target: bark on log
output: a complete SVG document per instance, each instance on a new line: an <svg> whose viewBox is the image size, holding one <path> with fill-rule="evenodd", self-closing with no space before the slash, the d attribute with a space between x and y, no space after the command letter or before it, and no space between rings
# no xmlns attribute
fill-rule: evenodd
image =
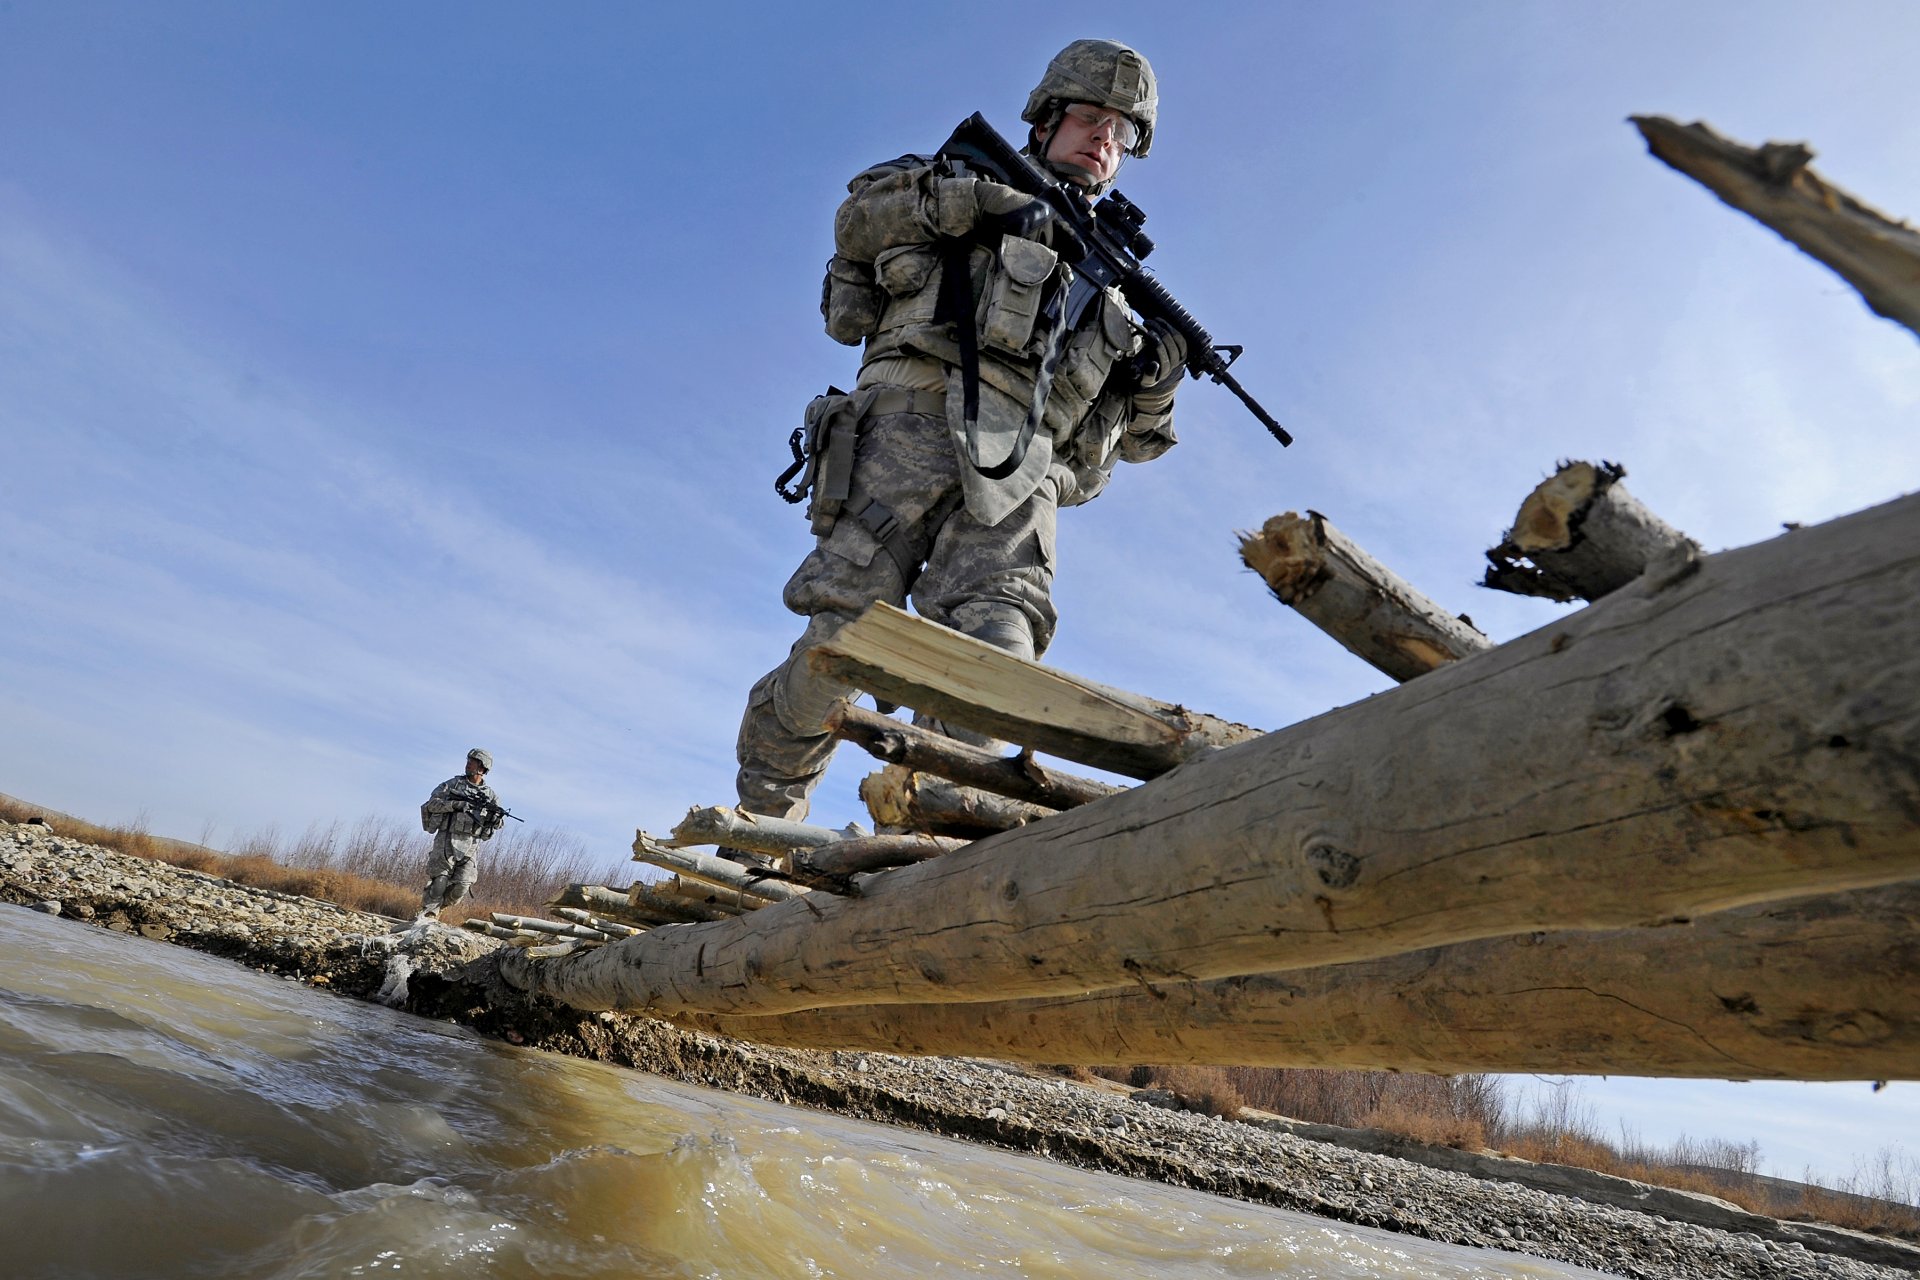
<svg viewBox="0 0 1920 1280"><path fill-rule="evenodd" d="M632 936L645 930L641 927L599 916L584 910L567 907L559 907L554 910L562 919L597 930L601 933L614 937Z"/></svg>
<svg viewBox="0 0 1920 1280"><path fill-rule="evenodd" d="M700 922L711 917L691 915L674 908L676 914L670 914L635 901L631 890L621 891L602 886L572 883L557 897L545 905L556 910L568 908L584 909L622 921L649 927L665 923ZM652 891L648 890L649 901L653 896Z"/></svg>
<svg viewBox="0 0 1920 1280"><path fill-rule="evenodd" d="M777 902L804 895L807 890L774 879L758 877L742 865L710 855L664 845L643 832L636 832L633 850L635 860L645 862L722 887L739 890L749 895Z"/></svg>
<svg viewBox="0 0 1920 1280"><path fill-rule="evenodd" d="M827 716L827 732L858 745L880 760L938 776L991 793L1056 810L1076 807L1122 789L1118 786L1049 769L1037 762L1029 749L1010 758L849 703Z"/></svg>
<svg viewBox="0 0 1920 1280"><path fill-rule="evenodd" d="M602 932L576 923L552 921L537 917L529 917L510 913L492 912L489 918L494 925L509 929L555 935L563 937L603 941L607 938Z"/></svg>
<svg viewBox="0 0 1920 1280"><path fill-rule="evenodd" d="M725 846L774 855L782 855L793 849L817 847L868 833L855 824L839 830L783 819L752 814L731 806L694 807L673 830L671 845L675 847L709 845Z"/></svg>
<svg viewBox="0 0 1920 1280"><path fill-rule="evenodd" d="M604 886L570 882L559 896L544 905L551 908L568 907L598 912L616 917L627 908L629 897L628 892Z"/></svg>
<svg viewBox="0 0 1920 1280"><path fill-rule="evenodd" d="M815 849L796 852L795 873L802 876L818 876L837 882L851 875L913 864L966 847L969 841L947 837L924 835L880 835L853 838Z"/></svg>
<svg viewBox="0 0 1920 1280"><path fill-rule="evenodd" d="M1241 559L1263 578L1274 595L1368 663L1398 681L1407 681L1445 663L1490 649L1493 643L1467 620L1444 610L1355 544L1317 512L1309 511L1306 517L1290 512L1268 519L1259 533L1241 535Z"/></svg>
<svg viewBox="0 0 1920 1280"><path fill-rule="evenodd" d="M1192 1063L1457 1074L1488 1071L1819 1080L1915 1078L1920 1064L1920 881L1728 911L1669 928L1524 934L1315 969L1021 1001L932 1005L868 1005L765 1017L680 1014L673 1021L694 1029L773 1045L931 1055L972 1055L1030 1062L1099 1064Z"/></svg>
<svg viewBox="0 0 1920 1280"><path fill-rule="evenodd" d="M1621 928L1920 877L1920 598L1920 494L1755 546L1704 558L1680 576L1649 574L1590 608L1490 652L1282 732L1196 759L1160 780L871 880L864 896L783 904L730 922L655 932L558 965L502 957L506 978L583 1009L777 1013L812 1007L1024 998L1341 963L1533 930Z"/></svg>
<svg viewBox="0 0 1920 1280"><path fill-rule="evenodd" d="M1814 153L1803 144L1768 143L1754 149L1722 137L1701 122L1686 126L1660 116L1632 116L1653 155L1704 185L1728 205L1745 212L1838 273L1876 313L1920 334L1920 233L1903 221L1895 221L1827 182L1807 166Z"/></svg>
<svg viewBox="0 0 1920 1280"><path fill-rule="evenodd" d="M628 914L637 917L643 916L657 923L702 923L730 919L730 914L704 905L668 896L653 886L637 881L629 890Z"/></svg>
<svg viewBox="0 0 1920 1280"><path fill-rule="evenodd" d="M944 778L893 764L862 779L859 794L878 827L931 835L973 838L1015 828L1051 815L1057 811L954 783Z"/></svg>
<svg viewBox="0 0 1920 1280"><path fill-rule="evenodd" d="M810 651L809 666L885 699L937 717L947 723L1130 777L1151 778L1215 747L1257 738L1257 730L1055 671L885 604L874 604L828 642Z"/></svg>
<svg viewBox="0 0 1920 1280"><path fill-rule="evenodd" d="M656 885L658 891L670 898L698 903L732 915L765 907L769 900L749 895L740 890L710 884L681 876L672 876Z"/></svg>
<svg viewBox="0 0 1920 1280"><path fill-rule="evenodd" d="M1524 500L1503 542L1486 553L1491 564L1482 583L1486 587L1566 602L1576 599L1596 600L1632 581L1654 564L1701 554L1698 544L1654 514L1619 483L1627 471L1616 463L1564 462Z"/></svg>

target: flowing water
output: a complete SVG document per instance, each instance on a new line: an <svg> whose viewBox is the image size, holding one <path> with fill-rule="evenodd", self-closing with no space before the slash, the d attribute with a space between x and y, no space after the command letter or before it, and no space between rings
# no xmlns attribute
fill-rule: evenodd
<svg viewBox="0 0 1920 1280"><path fill-rule="evenodd" d="M1359 1228L678 1084L644 1074L491 1043L459 1029L324 994L208 956L0 905L0 1277L489 1277L891 1277L895 1276L1428 1278L1593 1276L1577 1268Z"/></svg>

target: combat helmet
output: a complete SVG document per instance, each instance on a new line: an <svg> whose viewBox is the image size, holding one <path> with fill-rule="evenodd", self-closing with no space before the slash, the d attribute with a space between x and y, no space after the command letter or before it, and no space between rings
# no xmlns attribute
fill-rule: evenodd
<svg viewBox="0 0 1920 1280"><path fill-rule="evenodd" d="M1147 60L1131 47L1112 40L1085 39L1072 42L1052 58L1038 85L1032 91L1020 119L1033 126L1046 124L1055 103L1088 102L1121 112L1132 118L1139 130L1139 141L1130 154L1145 158L1152 143L1158 104L1156 79Z"/></svg>
<svg viewBox="0 0 1920 1280"><path fill-rule="evenodd" d="M467 759L477 761L483 769L490 772L493 766L493 758L489 752L477 747L470 750L467 754Z"/></svg>

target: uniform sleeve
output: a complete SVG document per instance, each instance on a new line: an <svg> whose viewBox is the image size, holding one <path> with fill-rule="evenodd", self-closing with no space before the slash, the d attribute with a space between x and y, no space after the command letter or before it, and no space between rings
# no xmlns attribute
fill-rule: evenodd
<svg viewBox="0 0 1920 1280"><path fill-rule="evenodd" d="M839 256L871 264L882 252L905 245L934 243L938 239L962 236L972 229L979 217L976 179L970 176L947 176L945 168L928 157L908 156L864 171L849 184L849 195L835 215L835 243Z"/></svg>
<svg viewBox="0 0 1920 1280"><path fill-rule="evenodd" d="M460 807L460 802L450 793L455 780L451 780L441 783L434 789L429 798L422 806L423 814L449 812Z"/></svg>
<svg viewBox="0 0 1920 1280"><path fill-rule="evenodd" d="M1163 411L1143 411L1136 402L1133 415L1122 434L1116 449L1117 455L1124 461L1135 463L1150 461L1163 455L1177 443L1178 438L1174 428L1171 395Z"/></svg>

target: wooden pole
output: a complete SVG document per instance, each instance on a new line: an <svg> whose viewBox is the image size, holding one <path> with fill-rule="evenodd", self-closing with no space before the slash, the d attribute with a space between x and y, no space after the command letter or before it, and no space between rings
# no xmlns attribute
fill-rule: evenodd
<svg viewBox="0 0 1920 1280"><path fill-rule="evenodd" d="M637 881L629 890L629 916L649 919L657 923L698 923L729 919L732 914L710 906L667 895L654 886Z"/></svg>
<svg viewBox="0 0 1920 1280"><path fill-rule="evenodd" d="M1467 620L1447 612L1364 551L1317 512L1309 511L1305 517L1291 511L1269 519L1258 534L1241 535L1241 561L1262 577L1274 595L1368 663L1398 681L1407 681L1444 663L1488 650L1493 643Z"/></svg>
<svg viewBox="0 0 1920 1280"><path fill-rule="evenodd" d="M1871 310L1920 334L1920 232L1873 209L1820 177L1808 165L1814 154L1805 144L1768 143L1754 149L1720 136L1703 123L1685 125L1657 115L1631 117L1654 156L1702 184L1730 206L1745 212L1838 273L1848 284L1857 289Z"/></svg>
<svg viewBox="0 0 1920 1280"><path fill-rule="evenodd" d="M795 874L828 877L842 877L915 863L964 848L969 841L955 838L925 835L890 835L851 838L835 844L795 853Z"/></svg>
<svg viewBox="0 0 1920 1280"><path fill-rule="evenodd" d="M713 885L681 876L672 876L660 882L655 888L669 898L697 903L731 915L768 906L769 900L750 895L741 890Z"/></svg>
<svg viewBox="0 0 1920 1280"><path fill-rule="evenodd" d="M1258 730L1059 672L882 603L874 604L829 641L810 650L809 666L900 705L910 706L954 725L1136 779L1154 777L1212 748L1256 738Z"/></svg>
<svg viewBox="0 0 1920 1280"><path fill-rule="evenodd" d="M1055 810L1073 808L1124 788L1048 769L1037 761L1028 749L1010 758L849 703L829 714L826 723L828 732L859 745L880 760L943 777L970 787Z"/></svg>
<svg viewBox="0 0 1920 1280"><path fill-rule="evenodd" d="M710 845L730 847L781 856L793 849L817 847L868 833L857 826L837 830L785 819L752 814L732 806L694 807L673 830L670 844L675 847Z"/></svg>
<svg viewBox="0 0 1920 1280"><path fill-rule="evenodd" d="M709 914L688 912L681 904L666 903L649 888L636 898L635 891L645 887L637 884L633 890L622 891L600 886L570 883L558 897L545 905L555 909L583 909L626 922L650 926L665 923L697 922L717 918Z"/></svg>
<svg viewBox="0 0 1920 1280"><path fill-rule="evenodd" d="M1678 563L1701 554L1699 546L1632 496L1620 482L1627 472L1616 463L1564 462L1524 500L1503 542L1486 553L1491 564L1482 585L1492 588L1567 602L1575 599L1596 600L1632 581L1657 563Z"/></svg>
<svg viewBox="0 0 1920 1280"><path fill-rule="evenodd" d="M1826 897L1736 909L1667 928L1520 934L1317 969L1006 1002L815 1009L768 1017L680 1014L674 1020L696 1030L793 1047L1110 1065L1198 1063L1457 1074L1482 1071L1823 1080L1916 1078L1920 1062L1920 881Z"/></svg>
<svg viewBox="0 0 1920 1280"><path fill-rule="evenodd" d="M1589 608L1493 651L1279 733L1202 757L1146 785L871 880L858 900L820 895L721 923L655 932L550 966L502 956L505 978L580 1008L772 1014L823 1006L1016 999L1346 963L1480 938L1542 930L1628 928L1751 904L1920 879L1920 531L1920 494L1694 564L1690 573L1645 576Z"/></svg>
<svg viewBox="0 0 1920 1280"><path fill-rule="evenodd" d="M633 847L634 858L720 887L732 889L774 902L783 901L806 894L805 889L774 879L754 876L748 867L710 855L665 845L642 832L637 832Z"/></svg>
<svg viewBox="0 0 1920 1280"><path fill-rule="evenodd" d="M891 765L864 778L858 792L878 827L926 834L970 838L1007 830L1044 818L1057 811L961 785L932 774L919 773L900 765Z"/></svg>

